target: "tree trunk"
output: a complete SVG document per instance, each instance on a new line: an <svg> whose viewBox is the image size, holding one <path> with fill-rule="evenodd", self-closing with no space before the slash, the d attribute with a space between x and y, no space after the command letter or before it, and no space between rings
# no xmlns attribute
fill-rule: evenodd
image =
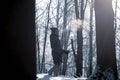
<svg viewBox="0 0 120 80"><path fill-rule="evenodd" d="M82 76L82 72L83 60L83 56L82 51L83 41L82 32L82 28L78 28L77 33L77 49L76 62L76 68L77 72L76 70L76 74L78 77Z"/></svg>
<svg viewBox="0 0 120 80"><path fill-rule="evenodd" d="M76 76L80 77L81 75L82 77L82 73L83 59L82 49L83 43L82 30L82 26L83 26L81 21L81 24L77 30L77 48L76 61ZM75 6L76 19L80 19L82 21L84 18L84 9L83 8L84 4L84 0L81 0L81 3L80 10L81 8L80 13L79 15L78 2L77 0L74 0ZM80 14L80 18L79 16Z"/></svg>
<svg viewBox="0 0 120 80"><path fill-rule="evenodd" d="M40 67L41 69L40 62L40 52L39 41L38 32L35 33L37 33L36 36L37 34L36 39L36 45L37 55L36 54L37 58L36 62L37 60L37 66L36 64L37 68L36 66L37 70L37 72L40 73Z"/></svg>
<svg viewBox="0 0 120 80"><path fill-rule="evenodd" d="M117 7L118 3L118 0L116 0L115 5L115 14L114 15L115 19L114 20L115 24L114 25L115 29L115 33L116 33L117 23L117 9L118 5Z"/></svg>
<svg viewBox="0 0 120 80"><path fill-rule="evenodd" d="M90 9L90 27L89 40L89 68L88 75L89 77L92 73L92 58L93 56L92 57L93 53L92 43L93 39L93 23L92 25L93 21L93 7L94 3L93 5L93 0L91 0Z"/></svg>
<svg viewBox="0 0 120 80"><path fill-rule="evenodd" d="M67 19L67 0L65 0L64 3L64 10L63 23L63 30L61 40L61 44L62 48L65 48L66 44L65 45L66 41L65 42L66 35L66 31Z"/></svg>
<svg viewBox="0 0 120 80"><path fill-rule="evenodd" d="M73 44L73 39L71 39L71 45L74 57L76 60L76 55L75 50L73 45L74 43Z"/></svg>
<svg viewBox="0 0 120 80"><path fill-rule="evenodd" d="M97 50L97 64L98 66L102 66L102 67L104 70L108 68L112 68L113 71L116 78L115 80L117 80L118 76L117 69L116 60L115 45L115 38L114 23L114 16L112 8L112 0L95 0L95 9L96 25L96 34Z"/></svg>
<svg viewBox="0 0 120 80"><path fill-rule="evenodd" d="M50 10L51 0L50 1L48 7L47 18L48 18L47 22L47 26L45 28L45 36L44 40L43 53L42 61L41 66L41 70L40 71L44 73L46 72L45 69L45 51L47 38L47 34L49 23L50 18L49 20L50 16Z"/></svg>
<svg viewBox="0 0 120 80"><path fill-rule="evenodd" d="M59 0L58 0L57 5L57 9L56 22L56 26L59 27L59 14L60 4Z"/></svg>
<svg viewBox="0 0 120 80"><path fill-rule="evenodd" d="M65 7L64 5L64 11L63 24L63 31L61 40L62 44L61 44L64 50L67 50L67 42L68 44L67 37L67 35L68 37L66 28L67 24L67 0L65 0L64 3ZM63 61L62 70L61 74L64 75L66 74L67 66L67 64L68 54L64 54L63 52L62 59Z"/></svg>

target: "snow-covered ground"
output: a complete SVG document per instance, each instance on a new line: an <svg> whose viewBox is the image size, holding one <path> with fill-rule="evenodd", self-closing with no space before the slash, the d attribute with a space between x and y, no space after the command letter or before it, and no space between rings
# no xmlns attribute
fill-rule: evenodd
<svg viewBox="0 0 120 80"><path fill-rule="evenodd" d="M88 79L84 77L76 78L69 76L62 76L54 77L47 74L37 74L36 77L37 75L37 79L35 80L86 80Z"/></svg>

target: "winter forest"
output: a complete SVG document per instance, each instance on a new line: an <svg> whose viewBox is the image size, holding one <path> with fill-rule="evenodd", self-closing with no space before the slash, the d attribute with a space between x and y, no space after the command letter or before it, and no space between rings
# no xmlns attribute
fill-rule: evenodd
<svg viewBox="0 0 120 80"><path fill-rule="evenodd" d="M35 12L36 36L36 75L41 74L48 73L48 72L54 65L53 61L52 52L50 41L51 28L56 27L54 28L58 28L59 32L59 37L62 49L66 50L70 50L68 54L62 54L62 62L60 66L60 70L59 75L67 76L71 76L75 78L84 77L85 77L89 80L116 80L120 79L120 0L36 0Z"/></svg>

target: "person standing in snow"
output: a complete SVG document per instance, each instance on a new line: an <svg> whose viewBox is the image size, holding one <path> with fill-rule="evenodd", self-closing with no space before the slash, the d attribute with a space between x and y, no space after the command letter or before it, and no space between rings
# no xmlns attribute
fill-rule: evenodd
<svg viewBox="0 0 120 80"><path fill-rule="evenodd" d="M51 28L52 33L51 33L50 37L50 41L52 52L53 61L54 65L48 72L49 75L53 75L51 74L54 73L54 76L58 76L59 70L61 69L59 69L62 62L62 53L64 52L65 53L69 53L69 51L67 50L63 50L60 43L59 36L59 32L58 28Z"/></svg>

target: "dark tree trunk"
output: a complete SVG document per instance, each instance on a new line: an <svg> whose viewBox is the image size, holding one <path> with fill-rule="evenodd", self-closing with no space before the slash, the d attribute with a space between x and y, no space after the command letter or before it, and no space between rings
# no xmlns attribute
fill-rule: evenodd
<svg viewBox="0 0 120 80"><path fill-rule="evenodd" d="M82 30L82 28L78 28L77 33L77 49L76 62L76 70L77 68L76 74L78 77L82 76L82 72L83 58L82 49L83 43Z"/></svg>
<svg viewBox="0 0 120 80"><path fill-rule="evenodd" d="M112 0L95 0L95 9L96 25L96 34L97 50L97 65L102 66L102 67L104 70L108 68L112 68L113 71L116 78L118 78L117 68L116 61L115 45L115 38L114 23L114 16L112 8Z"/></svg>
<svg viewBox="0 0 120 80"><path fill-rule="evenodd" d="M83 43L82 30L82 25L83 27L82 23L77 30L77 48L76 61L76 76L80 77L81 75L82 77L82 72L83 58L82 49ZM82 21L84 18L84 12L83 8L84 4L84 0L81 0L80 12L79 13L78 5L78 1L76 0L74 0L75 6L75 12L77 21L79 19ZM80 18L79 16L80 14Z"/></svg>

